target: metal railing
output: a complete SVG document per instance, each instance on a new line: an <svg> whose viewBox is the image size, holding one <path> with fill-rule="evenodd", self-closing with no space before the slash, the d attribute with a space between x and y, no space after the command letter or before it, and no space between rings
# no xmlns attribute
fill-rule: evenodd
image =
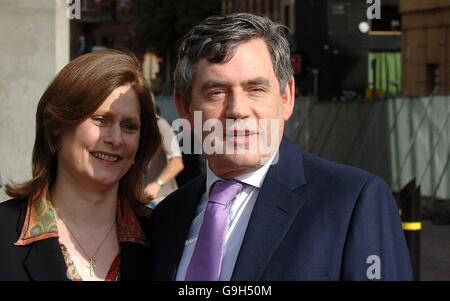
<svg viewBox="0 0 450 301"><path fill-rule="evenodd" d="M429 97L415 98L402 98L390 99L368 102L352 102L344 101L326 102L307 98L297 99L292 119L288 124L286 132L301 147L310 152L329 159L365 169L382 177L390 184L392 189L397 191L412 178L418 179L418 185L421 186L423 195L430 196L432 200L437 198L450 200L450 97L430 95Z"/></svg>

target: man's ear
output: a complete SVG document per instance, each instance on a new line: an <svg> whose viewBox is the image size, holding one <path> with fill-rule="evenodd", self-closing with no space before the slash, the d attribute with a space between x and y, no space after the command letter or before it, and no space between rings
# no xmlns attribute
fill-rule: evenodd
<svg viewBox="0 0 450 301"><path fill-rule="evenodd" d="M187 119L192 127L193 127L194 123L193 121L193 117L190 110L191 108L191 102L180 94L177 90L174 90L173 95L173 97L175 104L177 112L180 118Z"/></svg>
<svg viewBox="0 0 450 301"><path fill-rule="evenodd" d="M291 78L287 83L282 96L283 116L285 121L287 121L290 117L292 115L295 102L295 83L294 78Z"/></svg>

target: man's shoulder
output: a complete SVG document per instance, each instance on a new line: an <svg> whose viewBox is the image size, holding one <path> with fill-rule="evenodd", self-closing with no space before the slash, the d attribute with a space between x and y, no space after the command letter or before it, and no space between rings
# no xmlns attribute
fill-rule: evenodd
<svg viewBox="0 0 450 301"><path fill-rule="evenodd" d="M305 173L307 177L319 176L320 177L328 177L333 178L338 177L351 182L354 181L365 181L376 176L366 171L356 167L336 162L302 151L304 160Z"/></svg>
<svg viewBox="0 0 450 301"><path fill-rule="evenodd" d="M359 168L331 161L308 152L301 149L294 143L288 139L285 139L284 144L285 152L284 150L285 157L280 160L286 160L290 163L283 166L289 166L288 168L298 170L301 166L307 186L310 191L316 191L329 192L330 194L341 193L359 194L365 187L374 185L385 190L389 190L388 186L385 181L377 176ZM299 159L301 160L301 164L294 161Z"/></svg>
<svg viewBox="0 0 450 301"><path fill-rule="evenodd" d="M382 191L390 193L390 189L387 183L382 178L364 170L351 166L330 161L326 159L304 152L303 152L305 177L307 182L312 189L316 191L328 192L331 195L337 196L340 195L347 199L353 199L360 196L366 191Z"/></svg>
<svg viewBox="0 0 450 301"><path fill-rule="evenodd" d="M377 177L364 170L351 166L335 162L329 160L310 153L300 148L293 142L286 138L283 141L283 149L284 158L280 158L280 160L287 160L289 168L297 168L301 166L307 183L312 183L310 182L328 180L333 181L337 180L351 183L365 181L375 178ZM301 163L295 161L301 159Z"/></svg>

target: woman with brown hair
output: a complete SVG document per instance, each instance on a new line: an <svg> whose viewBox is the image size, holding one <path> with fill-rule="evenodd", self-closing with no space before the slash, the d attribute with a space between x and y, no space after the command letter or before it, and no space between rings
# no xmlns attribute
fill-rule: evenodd
<svg viewBox="0 0 450 301"><path fill-rule="evenodd" d="M130 280L147 278L148 266L148 242L144 233L149 215L148 209L140 202L142 198L142 174L161 141L149 88L142 74L138 60L134 56L113 50L108 50L86 54L77 58L64 67L45 91L39 102L36 115L36 135L32 160L32 179L22 184L11 184L6 186L6 191L13 199L0 204L0 280Z"/></svg>

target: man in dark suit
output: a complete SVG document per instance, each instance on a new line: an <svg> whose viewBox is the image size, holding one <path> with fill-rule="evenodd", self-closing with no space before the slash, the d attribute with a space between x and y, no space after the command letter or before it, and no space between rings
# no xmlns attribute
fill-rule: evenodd
<svg viewBox="0 0 450 301"><path fill-rule="evenodd" d="M194 126L200 113L202 119L204 147L207 154L207 174L195 179L169 196L154 210L151 221L151 272L153 280L408 280L412 279L410 260L397 209L390 190L381 179L364 171L330 162L301 151L283 135L284 122L291 116L294 103L295 88L285 27L267 19L249 14L235 14L222 17L210 17L192 29L180 47L179 59L175 72L175 89L174 96L178 113Z"/></svg>

